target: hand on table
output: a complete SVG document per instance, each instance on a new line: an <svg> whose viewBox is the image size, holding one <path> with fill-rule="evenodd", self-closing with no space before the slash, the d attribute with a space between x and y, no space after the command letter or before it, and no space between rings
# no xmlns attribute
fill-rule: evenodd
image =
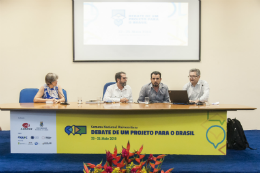
<svg viewBox="0 0 260 173"><path fill-rule="evenodd" d="M54 103L59 103L60 101L60 99L54 99Z"/></svg>
<svg viewBox="0 0 260 173"><path fill-rule="evenodd" d="M127 103L129 100L126 98L122 98L121 97L120 102L125 103Z"/></svg>
<svg viewBox="0 0 260 173"><path fill-rule="evenodd" d="M52 101L54 103L59 103L60 101L60 99L56 99L54 98L49 100Z"/></svg>
<svg viewBox="0 0 260 173"><path fill-rule="evenodd" d="M199 101L200 100L192 101L194 100L189 100L190 103L194 102L192 103L198 103Z"/></svg>

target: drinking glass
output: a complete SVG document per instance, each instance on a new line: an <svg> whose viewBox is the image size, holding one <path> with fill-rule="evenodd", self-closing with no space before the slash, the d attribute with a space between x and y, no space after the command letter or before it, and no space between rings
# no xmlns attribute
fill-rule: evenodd
<svg viewBox="0 0 260 173"><path fill-rule="evenodd" d="M78 97L78 104L82 104L82 97Z"/></svg>
<svg viewBox="0 0 260 173"><path fill-rule="evenodd" d="M100 104L101 102L101 97L97 97L97 103Z"/></svg>
<svg viewBox="0 0 260 173"><path fill-rule="evenodd" d="M207 102L206 101L206 106L210 106L209 98Z"/></svg>
<svg viewBox="0 0 260 173"><path fill-rule="evenodd" d="M149 104L149 97L145 97L145 104Z"/></svg>

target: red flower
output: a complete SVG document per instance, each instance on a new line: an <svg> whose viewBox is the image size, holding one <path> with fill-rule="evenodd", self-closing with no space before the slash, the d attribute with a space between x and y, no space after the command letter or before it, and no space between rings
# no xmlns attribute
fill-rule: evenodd
<svg viewBox="0 0 260 173"><path fill-rule="evenodd" d="M131 171L131 173L136 173L137 169L136 168L132 168Z"/></svg>
<svg viewBox="0 0 260 173"><path fill-rule="evenodd" d="M107 167L105 171L108 173L112 173L113 169L111 167Z"/></svg>
<svg viewBox="0 0 260 173"><path fill-rule="evenodd" d="M89 170L86 164L84 162L84 170L85 168L84 172L86 173L89 173Z"/></svg>
<svg viewBox="0 0 260 173"><path fill-rule="evenodd" d="M153 160L153 156L154 155L150 154L147 161L149 161L149 162Z"/></svg>
<svg viewBox="0 0 260 173"><path fill-rule="evenodd" d="M125 158L127 158L129 155L129 151L128 153L127 149L123 148L122 152L122 156Z"/></svg>
<svg viewBox="0 0 260 173"><path fill-rule="evenodd" d="M152 161L156 161L156 157L152 157L154 156L151 154L150 154L147 160L147 164L151 163L149 162Z"/></svg>
<svg viewBox="0 0 260 173"><path fill-rule="evenodd" d="M172 168L168 170L164 173L169 173L174 169Z"/></svg>
<svg viewBox="0 0 260 173"><path fill-rule="evenodd" d="M155 158L160 159L161 159L165 157L167 155L160 155Z"/></svg>
<svg viewBox="0 0 260 173"><path fill-rule="evenodd" d="M137 154L140 155L143 149L143 144L140 149L139 150L138 152L137 150Z"/></svg>
<svg viewBox="0 0 260 173"><path fill-rule="evenodd" d="M112 165L113 157L111 153L109 152L111 151L106 151L106 156L107 162L108 162L111 167Z"/></svg>

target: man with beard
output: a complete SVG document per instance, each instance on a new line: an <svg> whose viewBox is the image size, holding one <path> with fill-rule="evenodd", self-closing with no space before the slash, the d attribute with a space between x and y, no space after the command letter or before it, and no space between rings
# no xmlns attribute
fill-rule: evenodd
<svg viewBox="0 0 260 173"><path fill-rule="evenodd" d="M103 99L104 101L121 102L125 103L133 101L131 87L128 85L126 85L127 80L126 73L124 72L119 72L115 74L115 76L116 84L110 85L107 89Z"/></svg>
<svg viewBox="0 0 260 173"><path fill-rule="evenodd" d="M166 84L161 83L162 77L161 79L161 74L159 71L155 71L151 73L151 83L149 83L143 86L141 90L139 95L138 102L144 102L145 98L145 97L149 97L149 102L156 103L165 103L169 102L169 97L168 88Z"/></svg>
<svg viewBox="0 0 260 173"><path fill-rule="evenodd" d="M190 82L184 85L183 90L187 90L188 95L190 102L196 102L194 103L203 102L207 102L209 97L209 86L207 82L203 80L200 80L200 70L195 68L189 71L189 78Z"/></svg>

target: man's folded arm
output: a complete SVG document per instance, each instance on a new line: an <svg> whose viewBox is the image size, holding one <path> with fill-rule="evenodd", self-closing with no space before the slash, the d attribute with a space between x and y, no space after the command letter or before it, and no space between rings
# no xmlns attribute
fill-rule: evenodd
<svg viewBox="0 0 260 173"><path fill-rule="evenodd" d="M202 91L203 89L203 94L199 99L200 102L207 102L209 97L209 93L210 89L208 83L205 83L203 86Z"/></svg>
<svg viewBox="0 0 260 173"><path fill-rule="evenodd" d="M131 92L130 90L129 102L133 102L132 90Z"/></svg>
<svg viewBox="0 0 260 173"><path fill-rule="evenodd" d="M168 88L167 86L166 91L163 103L168 103L169 101L169 95Z"/></svg>
<svg viewBox="0 0 260 173"><path fill-rule="evenodd" d="M139 97L137 101L140 102L144 102L145 94L145 89L144 85L141 89L140 94L139 92Z"/></svg>

